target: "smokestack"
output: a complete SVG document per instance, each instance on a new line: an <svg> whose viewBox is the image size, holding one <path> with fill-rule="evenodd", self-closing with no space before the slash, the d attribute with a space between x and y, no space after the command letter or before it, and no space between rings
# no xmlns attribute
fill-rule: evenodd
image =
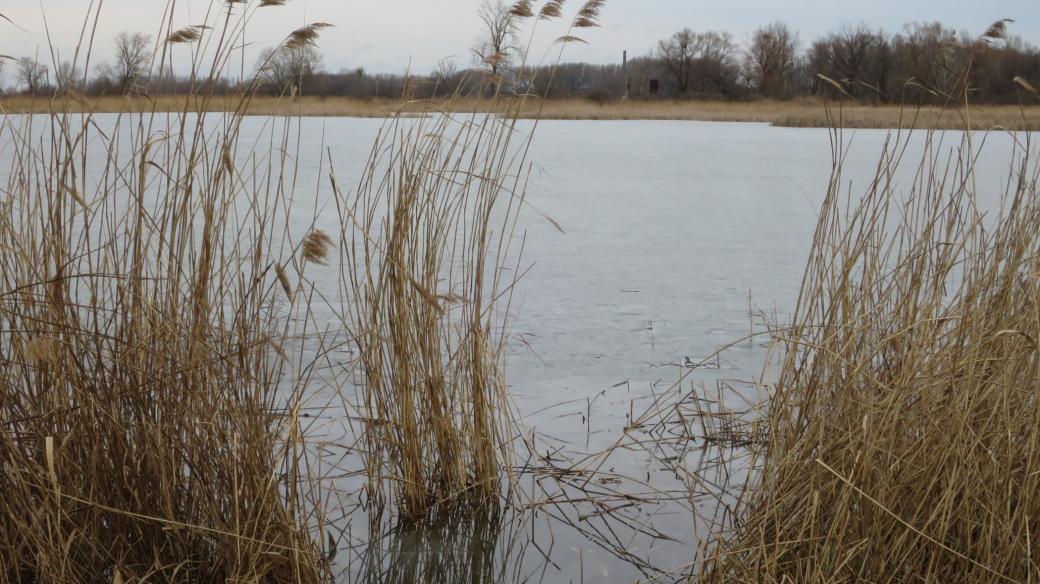
<svg viewBox="0 0 1040 584"><path fill-rule="evenodd" d="M628 72L627 63L627 50L623 50L623 71L625 82L625 86L624 95L623 99L628 100L630 95L631 86L630 79Z"/></svg>

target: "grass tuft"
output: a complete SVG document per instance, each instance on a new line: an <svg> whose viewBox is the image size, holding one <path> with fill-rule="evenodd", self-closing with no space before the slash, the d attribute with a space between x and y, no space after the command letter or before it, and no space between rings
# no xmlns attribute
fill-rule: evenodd
<svg viewBox="0 0 1040 584"><path fill-rule="evenodd" d="M1036 393L1040 383L1040 311L1040 168L1031 142L1017 137L1002 191L975 182L980 137L969 133L950 134L957 143L947 147L942 133L928 133L911 183L897 192L895 182L911 137L905 133L891 138L868 191L858 198L843 197L842 150L836 145L834 169L792 324L778 335L783 358L764 423L769 427L758 484L748 494L734 528L708 563L702 578L707 582L812 582L833 581L1028 582L1040 575L1033 557L1040 510L1040 402Z"/></svg>

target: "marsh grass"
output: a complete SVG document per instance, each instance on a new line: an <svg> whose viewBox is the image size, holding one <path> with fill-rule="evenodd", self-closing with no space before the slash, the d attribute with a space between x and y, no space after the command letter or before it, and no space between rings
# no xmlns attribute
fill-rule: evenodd
<svg viewBox="0 0 1040 584"><path fill-rule="evenodd" d="M491 55L487 70L471 73L480 77L475 96L454 95L447 103L422 102L420 117L402 108L383 125L359 184L346 192L334 175L330 176L342 222L340 261L343 267L340 296L351 299L342 318L351 332L358 357L359 402L364 422L360 434L368 485L366 493L373 519L392 507L404 521L416 522L469 513L495 514L514 487L514 445L520 432L503 373L510 301L522 270L523 234L516 229L519 216L526 203L527 155L535 127L520 130L518 119L533 97L508 91L502 78L494 74L504 55ZM593 27L603 2L591 0L579 6L569 29ZM479 95L491 106L484 111L457 115L455 106ZM511 18L534 18L528 3L520 2L511 9Z"/></svg>
<svg viewBox="0 0 1040 584"><path fill-rule="evenodd" d="M834 166L792 325L776 331L781 360L765 413L760 472L719 547L701 556L701 579L710 582L811 582L838 581L1029 582L1039 576L1035 538L1040 514L1037 338L1040 330L1037 316L1040 206L1036 152L1029 135L1013 135L1015 146L1002 184L979 184L975 167L987 134L927 132L923 149L910 148L911 133L893 134L878 163L873 181L861 196L849 193L842 171L845 142L840 132L834 133ZM913 169L911 183L896 187L900 168Z"/></svg>
<svg viewBox="0 0 1040 584"><path fill-rule="evenodd" d="M10 159L0 209L0 493L0 575L12 581L320 581L330 578L339 542L325 515L334 481L301 420L319 388L348 393L331 370L356 372L361 418L352 420L369 486L361 498L376 525L386 510L408 521L473 517L477 531L493 527L513 483L511 457L516 428L502 373L511 290L518 280L523 237L516 226L524 198L530 137L516 123L529 96L505 94L502 80L485 75L481 95L493 94L491 111L460 116L428 103L421 118L399 110L387 120L357 187L347 189L328 171L336 217L298 217L296 185L303 155L293 149L295 126L290 118L263 121L259 136L243 136L243 122L254 101L255 81L232 98L209 93L234 62L252 13L279 8L283 1L214 2L201 24L175 29L169 4L151 68L163 72L176 52L190 53L194 93L171 102L142 95L119 98L116 116L101 120L73 92L27 104L41 116L4 115L1 127ZM331 363L333 327L341 327L358 356L352 363ZM282 44L294 48L314 43L327 24L316 23L291 31ZM602 1L581 4L570 29L595 26ZM90 44L83 44L76 58L89 62ZM338 300L317 282L338 284ZM83 25L85 37L96 24L97 13Z"/></svg>
<svg viewBox="0 0 1040 584"><path fill-rule="evenodd" d="M517 114L523 119L564 120L670 120L767 123L782 127L832 128L837 121L828 117L825 101L813 99L782 101L759 100L747 102L647 100L610 101L599 103L584 99L540 99L532 97ZM381 118L403 113L418 115L430 110L430 102L390 99L359 99L344 97L298 96L291 100L266 96L254 96L245 107L248 115L262 116L281 115L297 116ZM67 100L62 107L74 111L98 113L128 111L182 111L190 101L192 108L201 107L201 103L186 96L161 95L148 98L82 97ZM1007 129L1017 131L1034 131L1040 128L1040 106L981 105L973 104L968 110L974 130ZM845 106L841 126L847 128L895 129L909 124L907 107L896 105L867 105L851 103ZM958 114L959 107L928 107L913 110L917 115L915 128L961 130L963 122ZM494 111L498 104L483 97L463 97L436 100L438 108L459 114ZM48 103L19 96L0 98L0 107L12 112L47 112ZM215 96L204 104L212 112L235 111L238 105L234 97Z"/></svg>
<svg viewBox="0 0 1040 584"><path fill-rule="evenodd" d="M510 260L517 214L523 202L522 167L510 145L516 131L514 121L489 114L460 119L444 114L414 119L395 116L384 128L353 198L340 195L343 230L344 294L354 299L345 318L355 340L361 370L362 406L367 420L363 438L370 478L369 494L379 510L391 500L405 518L419 519L438 507L470 500L494 501L500 494L500 477L514 430L503 377L504 317L516 271Z"/></svg>
<svg viewBox="0 0 1040 584"><path fill-rule="evenodd" d="M323 581L328 574L321 488L310 475L308 448L298 418L308 379L303 338L286 314L307 314L301 304L284 296L285 265L294 265L293 278L305 278L307 265L291 262L297 251L285 204L294 170L284 154L251 150L240 144L241 114L204 115L205 107L172 113L125 113L106 120L68 112L57 99L44 116L0 118L8 163L0 204L0 564L0 580L48 582L213 581ZM227 67L254 4L216 4L205 26L180 34L167 28L159 38L172 39L156 48L157 71L177 43L196 43L206 48L193 53L199 104L211 98L203 89ZM325 242L312 236L303 241L303 254L316 255ZM270 124L268 140L284 141L286 125ZM237 96L240 109L251 99L248 93ZM85 59L90 47L84 45L77 58Z"/></svg>

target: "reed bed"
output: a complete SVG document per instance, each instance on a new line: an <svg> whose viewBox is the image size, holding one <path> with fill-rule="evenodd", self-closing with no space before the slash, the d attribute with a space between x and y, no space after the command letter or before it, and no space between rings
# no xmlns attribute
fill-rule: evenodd
<svg viewBox="0 0 1040 584"><path fill-rule="evenodd" d="M562 120L668 120L766 123L783 127L896 129L913 123L919 129L963 129L962 113L968 114L975 130L1005 129L1019 131L1040 130L1040 106L982 105L917 108L897 105L870 105L851 103L845 106L843 120L829 118L824 100L806 99L784 101L762 100L739 102L700 100L683 101L640 99L595 102L585 99L529 99L517 114L524 119ZM431 102L426 100L369 99L329 96L297 96L292 99L255 95L246 106L246 114L258 116L304 116L382 118L404 113L415 115L428 113ZM178 111L202 106L199 101L188 96L161 95L148 97L78 97L67 101L62 107L72 111L99 113L129 111ZM438 108L462 114L473 112L494 112L500 104L487 98L468 96L432 100ZM0 107L11 112L47 112L47 102L16 96L0 99ZM204 103L210 112L236 111L238 103L235 97L215 96Z"/></svg>
<svg viewBox="0 0 1040 584"><path fill-rule="evenodd" d="M1036 536L1040 514L1040 437L1038 387L1040 213L1038 153L1027 135L1019 135L1002 184L979 184L975 165L986 134L930 133L910 150L911 133L893 134L867 192L853 197L842 174L844 139L834 133L834 165L792 326L776 330L781 359L765 412L765 434L758 440L759 472L719 545L701 554L694 566L704 582L1031 582L1039 576ZM912 180L897 187L900 168L910 165Z"/></svg>
<svg viewBox="0 0 1040 584"><path fill-rule="evenodd" d="M330 176L342 228L340 235L341 297L350 299L342 318L352 336L358 360L359 408L363 415L360 439L368 481L366 501L375 520L391 507L406 522L428 521L470 513L495 514L515 483L513 446L520 432L503 374L511 294L520 276L523 235L516 230L520 213L526 204L527 157L534 128L521 131L517 122L533 100L529 96L509 92L493 67L504 55L487 56L488 70L480 72L476 96L456 95L446 103L427 102L397 111L383 126L357 188L345 193L334 175ZM596 25L603 0L589 0L578 6L568 32ZM534 3L524 0L511 5L510 19L534 19ZM458 105L478 97L490 106L483 111L458 115ZM543 5L551 7L541 20L558 19L558 3L551 0ZM565 36L559 42L560 50L577 37ZM412 116L419 105L422 115Z"/></svg>
<svg viewBox="0 0 1040 584"><path fill-rule="evenodd" d="M322 581L333 577L340 540L325 516L339 468L308 441L304 424L316 392L329 390L347 401L349 392L336 372L356 373L359 402L344 411L361 441L337 446L361 457L369 487L346 504L367 506L376 538L385 510L409 522L470 517L477 532L496 531L501 499L510 493L513 443L518 433L502 374L510 294L519 277L522 236L516 226L524 201L530 135L516 127L528 96L504 94L502 79L487 74L480 97L495 105L487 112L458 115L432 103L418 119L402 108L388 118L356 188L345 189L329 169L332 200L307 207L294 191L302 155L292 147L298 131L289 118L263 121L258 137L242 130L257 84L230 98L207 92L230 67L254 11L278 8L282 2L214 2L203 24L174 30L171 3L155 51L154 71L163 71L174 51L189 51L197 93L172 101L141 96L120 98L116 116L102 119L73 93L30 103L24 111L43 111L44 116L18 116L5 109L0 125L9 158L0 210L0 465L0 576L10 581ZM326 24L316 23L291 32L282 43L289 48L313 43ZM594 26L603 0L591 0L579 6L570 29ZM300 218L296 207L336 211ZM353 344L354 358L332 358L345 344ZM485 573L483 554L475 554L473 574Z"/></svg>
<svg viewBox="0 0 1040 584"><path fill-rule="evenodd" d="M120 120L107 139L89 120L55 114L38 127L9 128L17 149L0 211L0 409L3 470L0 477L0 573L13 580L86 581L156 578L161 573L204 579L269 578L316 581L321 553L308 532L316 518L308 512L304 446L294 410L300 398L284 356L297 341L277 313L284 303L270 258L284 252L268 236L268 227L277 224L274 190L256 184L267 179L241 174L227 162L235 147L235 128L211 134L182 125L183 134L159 134L140 118ZM39 147L39 129L51 136Z"/></svg>
<svg viewBox="0 0 1040 584"><path fill-rule="evenodd" d="M369 496L378 512L391 501L404 518L417 519L455 503L496 500L500 495L500 471L507 466L514 424L502 374L507 306L516 273L512 259L517 214L523 202L523 152L510 147L516 133L515 120L480 114L463 119L437 113L421 118L393 117L382 131L354 196L346 196L336 187L343 223L341 255L345 268L342 279L343 295L352 299L345 319L354 337L360 369L361 407L366 419L362 438L370 481Z"/></svg>
<svg viewBox="0 0 1040 584"><path fill-rule="evenodd" d="M0 117L6 163L0 202L0 534L0 580L20 582L243 581L319 582L328 578L332 550L325 542L321 486L310 475L308 448L298 418L308 381L307 352L296 314L306 316L305 299L286 298L278 281L303 281L308 267L302 255L321 256L327 249L296 245L308 234L291 232L287 206L294 169L289 158L287 125L271 124L265 139L287 147L258 152L241 143L241 114L205 115L206 107L169 114L127 113L104 119L62 111L60 99L41 117ZM195 40L204 45L193 68L203 89L226 68L254 5L219 4ZM172 44L157 48L157 62L167 58ZM205 104L208 96L202 88L196 99Z"/></svg>

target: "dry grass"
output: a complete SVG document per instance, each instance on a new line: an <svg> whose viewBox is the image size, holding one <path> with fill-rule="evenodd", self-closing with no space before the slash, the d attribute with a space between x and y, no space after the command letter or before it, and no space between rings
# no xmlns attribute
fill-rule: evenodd
<svg viewBox="0 0 1040 584"><path fill-rule="evenodd" d="M317 371L356 363L330 364L324 331L333 324L314 316L336 310L358 353L361 447L370 483L365 501L376 520L388 506L410 521L439 512L497 514L515 434L502 371L506 308L515 279L514 228L523 199L527 137L516 139L515 123L525 98L491 99L488 112L454 117L434 109L418 120L401 111L388 120L357 189L342 190L329 172L340 228L334 237L313 227L294 232L298 152L292 151L293 126L288 118L263 124L257 151L244 147L240 130L247 114L301 114L292 101L260 101L250 93L221 98L202 93L172 98L6 100L0 124L12 160L0 207L0 424L0 579L15 581L322 581L329 577L337 539L325 529L326 484L299 420L314 385L343 389L335 379L314 380ZM240 12L213 11L209 25L162 32L170 47L199 42L215 67L206 74L198 61L193 70L203 88L222 75L252 11L282 4L263 0L239 6ZM339 302L326 302L311 278L319 268L337 275ZM290 32L285 43L311 44L324 24ZM95 112L116 111L115 120L96 120Z"/></svg>
<svg viewBox="0 0 1040 584"><path fill-rule="evenodd" d="M330 176L341 223L341 296L350 300L342 317L352 335L359 361L360 408L363 414L362 447L368 480L367 497L374 518L390 507L407 523L475 513L494 516L515 485L513 445L519 432L503 375L508 309L517 279L523 238L515 231L520 209L524 205L531 133L516 130L522 112L534 111L527 96L502 96L498 78L482 75L476 95L492 97L477 99L456 95L442 103L414 102L391 113L379 134L359 184L347 192ZM590 0L579 6L575 19L590 27L603 1ZM278 102L299 109L307 100ZM481 103L480 111L468 112L474 103Z"/></svg>
<svg viewBox="0 0 1040 584"><path fill-rule="evenodd" d="M344 222L342 258L346 268L342 287L354 301L344 318L354 335L361 366L369 493L377 511L392 502L404 519L415 520L458 507L495 508L502 493L503 470L512 468L512 441L517 432L503 374L506 316L519 258L513 251L517 214L524 201L526 152L530 135L521 136L514 126L523 98L496 98L493 114L450 114L430 109L422 116L395 115L383 126L359 186L347 197L333 181Z"/></svg>
<svg viewBox="0 0 1040 584"><path fill-rule="evenodd" d="M673 120L768 123L779 126L792 127L898 128L911 126L922 129L962 129L967 121L976 130L1004 129L1017 130L1040 130L1040 106L973 105L968 108L925 107L920 109L845 103L839 117L829 118L825 102L816 100L734 102L716 101L656 101L638 100L597 103L582 99L541 100L531 97L516 114L522 118L577 120ZM432 101L366 100L344 97L298 97L294 99L261 96L252 99L244 111L249 115L287 115L333 117L390 117L398 113L419 114L435 108L460 113L495 111L499 104L482 98L456 98ZM209 111L234 111L238 104L233 98L214 97L203 104L184 96L71 98L52 104L45 100L23 97L0 99L0 108L13 112L44 112L53 107L74 112L173 111L205 109Z"/></svg>
<svg viewBox="0 0 1040 584"><path fill-rule="evenodd" d="M509 442L514 433L502 370L504 315L498 305L508 302L512 280L503 280L517 212L523 200L522 158L513 159L513 125L485 113L462 117L435 114L415 119L397 116L387 122L354 196L347 196L336 187L343 224L344 291L354 301L344 318L355 337L363 378L364 441L370 482L369 495L379 512L390 501L406 519L420 519L441 508L473 503L482 508L499 499L501 471L509 459Z"/></svg>
<svg viewBox="0 0 1040 584"><path fill-rule="evenodd" d="M703 578L709 582L1030 582L1040 576L1036 538L1040 515L1040 365L1037 341L1040 337L1040 226L1039 167L1034 146L1020 142L1007 169L1006 186L975 184L976 143L967 138L948 147L940 134L929 134L912 184L897 192L891 178L906 152L906 136L892 139L868 191L861 198L843 196L841 136L835 135L835 168L818 227L794 321L778 341L785 352L766 419L769 428L759 482L745 501L734 530L710 558ZM1000 210L984 213L978 196L1004 192Z"/></svg>
<svg viewBox="0 0 1040 584"><path fill-rule="evenodd" d="M289 265L299 280L306 267L293 262L295 248L284 201L291 195L284 187L293 170L277 152L254 152L239 145L241 115L189 115L125 114L106 122L56 109L44 117L5 116L0 119L7 164L0 206L0 510L0 580L18 582L247 581L319 582L329 575L320 488L312 479L298 413L308 381L303 339L287 314L309 314L304 302L286 301L278 282L289 278L274 266ZM239 25L233 24L210 40L217 64L234 50ZM271 124L269 140L285 136L285 126ZM323 240L311 238L311 254L319 254Z"/></svg>

